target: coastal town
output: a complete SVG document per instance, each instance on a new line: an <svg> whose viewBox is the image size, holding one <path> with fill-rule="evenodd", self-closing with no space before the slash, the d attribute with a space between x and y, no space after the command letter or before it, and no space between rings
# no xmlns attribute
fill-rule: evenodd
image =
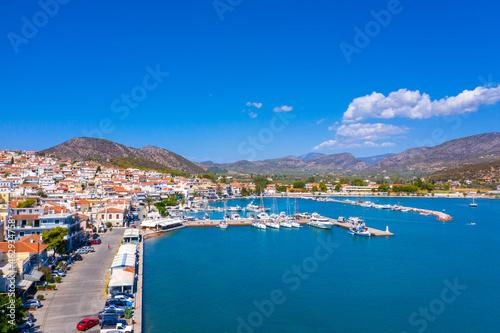
<svg viewBox="0 0 500 333"><path fill-rule="evenodd" d="M192 175L178 175L150 170L109 167L92 160L82 161L65 160L43 152L2 150L0 154L0 233L2 254L0 292L15 292L22 317L17 317L15 325L21 329L48 332L62 325L70 331L80 328L101 327L101 332L106 332L106 328L127 332L141 332L142 304L142 263L143 239L151 236L159 225L150 221L156 214L157 218L177 212L183 226L201 226L203 218L186 218L188 213L218 211L208 203L220 200L253 196L299 198L340 202L371 207L370 201L360 202L344 199L329 199L333 197L413 196L474 197L481 195L473 190L455 191L462 183L454 180L439 184L426 183L425 178L406 184L378 184L369 180L339 178L332 181L315 181L314 176L307 179L295 178L291 184L276 182L271 177L257 176L247 182L237 180L232 176L210 174ZM83 277L88 288L80 297L90 300L82 305L79 295L82 291L80 282ZM443 212L420 212L432 214L444 221L452 219ZM498 189L482 195L492 198L499 194ZM371 234L392 235L388 232L373 230ZM404 207L378 207L404 211ZM101 322L108 314L114 319L107 322ZM235 221L233 225L250 225L243 221ZM437 186L451 191L436 191ZM217 220L204 226L217 225ZM232 207L234 211L245 209ZM172 227L180 226L177 221ZM343 225L333 221L338 227Z"/></svg>

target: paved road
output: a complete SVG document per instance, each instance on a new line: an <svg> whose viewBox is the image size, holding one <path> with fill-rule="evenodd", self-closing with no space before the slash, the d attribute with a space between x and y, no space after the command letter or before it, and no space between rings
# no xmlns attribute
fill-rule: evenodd
<svg viewBox="0 0 500 333"><path fill-rule="evenodd" d="M82 255L83 260L73 263L71 268L61 284L58 284L57 290L52 292L47 292L47 299L42 302L43 307L34 312L36 321L35 324L34 332L54 333L69 332L78 332L75 325L82 319L88 317L93 318L97 318L97 313L102 310L105 302L104 295L108 272L122 236L125 229L119 228L100 235L103 244L98 245L94 245L95 252ZM99 332L99 328L97 327L88 332ZM112 248L108 251L108 243Z"/></svg>

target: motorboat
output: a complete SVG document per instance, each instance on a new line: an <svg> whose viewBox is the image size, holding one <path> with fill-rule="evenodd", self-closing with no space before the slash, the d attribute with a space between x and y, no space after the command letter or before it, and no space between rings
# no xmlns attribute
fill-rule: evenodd
<svg viewBox="0 0 500 333"><path fill-rule="evenodd" d="M226 222L227 221L221 221L219 225L219 228L224 230L227 229L228 225Z"/></svg>
<svg viewBox="0 0 500 333"><path fill-rule="evenodd" d="M231 207L230 206L227 210L231 212L235 212L243 210L242 209L238 204L237 206Z"/></svg>
<svg viewBox="0 0 500 333"><path fill-rule="evenodd" d="M340 216L339 218L338 216L337 222L341 223L345 223L347 221L345 217Z"/></svg>
<svg viewBox="0 0 500 333"><path fill-rule="evenodd" d="M321 217L319 214L315 213L313 213L309 222L308 223L309 226L322 229L327 229L331 230L333 225L332 224L329 220L329 219Z"/></svg>
<svg viewBox="0 0 500 333"><path fill-rule="evenodd" d="M267 213L263 212L261 214L260 212L257 216L257 218L264 220L265 219L269 219L270 217Z"/></svg>
<svg viewBox="0 0 500 333"><path fill-rule="evenodd" d="M288 228L292 228L292 225L290 221L286 220L283 220L279 223L280 227Z"/></svg>
<svg viewBox="0 0 500 333"><path fill-rule="evenodd" d="M240 220L241 218L239 214L235 213L233 214L231 215L233 216L231 216L233 220Z"/></svg>

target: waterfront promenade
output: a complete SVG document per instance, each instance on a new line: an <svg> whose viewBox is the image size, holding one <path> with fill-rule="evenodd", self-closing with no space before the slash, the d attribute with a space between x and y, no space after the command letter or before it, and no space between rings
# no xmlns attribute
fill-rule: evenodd
<svg viewBox="0 0 500 333"><path fill-rule="evenodd" d="M42 301L43 307L33 312L36 320L33 332L55 333L68 332L77 332L76 325L82 318L97 318L98 312L102 310L105 302L104 294L106 286L108 272L124 231L124 228L115 228L110 232L100 234L102 244L94 246L95 252L82 255L83 260L73 263L62 283L57 284L57 290L47 292L46 300ZM100 332L99 326L88 331L90 332ZM109 243L111 250L106 247Z"/></svg>

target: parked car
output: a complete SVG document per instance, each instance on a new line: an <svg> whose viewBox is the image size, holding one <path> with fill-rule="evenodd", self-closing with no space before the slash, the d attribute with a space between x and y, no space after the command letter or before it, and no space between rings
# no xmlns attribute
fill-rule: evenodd
<svg viewBox="0 0 500 333"><path fill-rule="evenodd" d="M26 308L40 308L42 305L40 301L41 300L35 299L31 299L29 300L28 300L22 305Z"/></svg>
<svg viewBox="0 0 500 333"><path fill-rule="evenodd" d="M106 300L105 306L115 305L120 306L126 306L127 301L120 299L113 298L111 299Z"/></svg>
<svg viewBox="0 0 500 333"><path fill-rule="evenodd" d="M112 326L117 324L118 322L118 318L114 317L103 317L101 323L101 327Z"/></svg>
<svg viewBox="0 0 500 333"><path fill-rule="evenodd" d="M112 309L108 309L110 310L104 310L99 312L98 315L99 319L101 319L104 317L117 317L123 318L125 314L125 312L123 311Z"/></svg>
<svg viewBox="0 0 500 333"><path fill-rule="evenodd" d="M131 228L136 228L136 226L134 225L132 225Z"/></svg>
<svg viewBox="0 0 500 333"><path fill-rule="evenodd" d="M104 311L112 309L110 310L116 310L125 312L126 308L126 306L110 305L109 306L105 306L103 309Z"/></svg>
<svg viewBox="0 0 500 333"><path fill-rule="evenodd" d="M77 325L76 328L79 330L84 331L95 326L99 324L99 319L95 318L84 318L86 319L82 319Z"/></svg>
<svg viewBox="0 0 500 333"><path fill-rule="evenodd" d="M59 270L52 270L52 275L54 276L65 277L66 275L67 274Z"/></svg>
<svg viewBox="0 0 500 333"><path fill-rule="evenodd" d="M98 239L99 237L99 235L97 234L93 234L92 237L92 239Z"/></svg>
<svg viewBox="0 0 500 333"><path fill-rule="evenodd" d="M101 244L101 240L98 238L96 239L95 239L91 241L90 240L90 244L95 245L97 245Z"/></svg>
<svg viewBox="0 0 500 333"><path fill-rule="evenodd" d="M80 254L76 254L73 256L73 260L78 261L79 261L83 260L82 256Z"/></svg>
<svg viewBox="0 0 500 333"><path fill-rule="evenodd" d="M135 300L127 295L125 295L119 294L121 295L117 295L113 296L114 299L118 299L123 300L127 302L132 302Z"/></svg>
<svg viewBox="0 0 500 333"><path fill-rule="evenodd" d="M95 249L91 246L85 246L81 248L85 250L88 252L95 252Z"/></svg>
<svg viewBox="0 0 500 333"><path fill-rule="evenodd" d="M114 298L119 298L116 296L120 296L121 295L126 297L134 299L134 295L129 293L123 292L117 292L119 293L115 293L111 295L113 299Z"/></svg>
<svg viewBox="0 0 500 333"><path fill-rule="evenodd" d="M117 324L115 325L102 326L100 332L103 333L128 333L133 331L133 326L128 324L125 320L119 320Z"/></svg>
<svg viewBox="0 0 500 333"><path fill-rule="evenodd" d="M74 252L77 254L86 254L89 252L85 249L81 248L77 250Z"/></svg>
<svg viewBox="0 0 500 333"><path fill-rule="evenodd" d="M30 320L28 320L23 323L16 326L16 328L20 330L23 329L30 328L34 327L34 323Z"/></svg>

